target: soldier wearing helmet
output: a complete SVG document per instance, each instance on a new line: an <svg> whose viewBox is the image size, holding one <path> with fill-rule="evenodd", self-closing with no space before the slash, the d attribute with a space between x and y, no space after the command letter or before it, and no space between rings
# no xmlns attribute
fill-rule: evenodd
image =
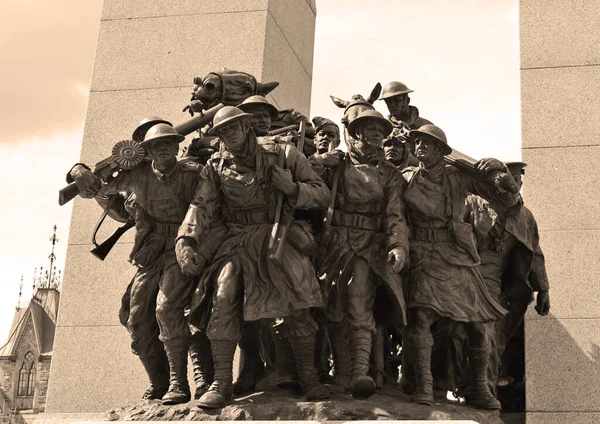
<svg viewBox="0 0 600 424"><path fill-rule="evenodd" d="M338 353L334 352L335 370L334 383L350 390L355 398L367 398L374 394L376 387L372 378L368 376L370 365L372 340L376 327L373 311L376 293L380 287L387 292L394 306L394 321L401 329L405 324L405 309L400 272L403 268L408 251L408 229L404 217L404 207L400 197L405 183L397 169L384 159L383 140L392 132L392 124L377 111L369 109L359 113L348 125L348 154L332 167L335 171L327 183L337 187L330 231L323 237L325 244L319 259L320 265L318 272L330 292L329 299L339 299L340 304L330 303L332 321L347 323L350 362L338 344L332 339L332 349L340 349ZM335 314L335 306L341 306L343 315Z"/></svg>
<svg viewBox="0 0 600 424"><path fill-rule="evenodd" d="M133 353L138 355L150 379L150 386L144 395L145 399L162 399L164 404L184 403L191 399L187 376L187 361L190 332L184 316L184 309L189 303L194 285L191 279L183 274L177 263L175 252L175 236L191 202L200 178L199 165L186 160L177 161L179 142L184 138L166 121L154 118L141 123L134 134L146 151L149 159L130 171L123 171L105 185L101 185L94 174L82 167L76 167L71 171L71 175L86 197L93 195L99 198L125 192L135 196L136 222L143 223L143 231L138 231L130 260L138 269L125 296L121 316L131 334ZM197 260L193 265L198 273L211 258L214 245L204 244L198 247Z"/></svg>
<svg viewBox="0 0 600 424"><path fill-rule="evenodd" d="M400 170L407 166L417 166L418 162L415 158L410 144L407 139L408 132L412 129L416 129L431 122L419 116L419 110L414 106L410 105L409 93L414 91L401 82L395 81L389 83L383 88L381 96L379 100L384 100L390 113L388 118L395 128L390 135L384 142L384 148L386 155L386 159L395 164Z"/></svg>
<svg viewBox="0 0 600 424"><path fill-rule="evenodd" d="M241 103L238 107L241 110L252 115L251 122L252 128L256 136L265 136L270 131L271 125L278 117L278 109L274 106L263 96L256 95L248 98Z"/></svg>
<svg viewBox="0 0 600 424"><path fill-rule="evenodd" d="M410 105L409 93L414 92L401 82L394 81L385 85L379 100L384 100L390 113L389 118L392 123L396 126L402 126L403 123L410 129L417 129L422 126L427 124L431 124L431 122L419 116L419 110L414 106Z"/></svg>
<svg viewBox="0 0 600 424"><path fill-rule="evenodd" d="M213 156L202 172L202 179L193 202L179 230L177 242L177 258L183 271L189 275L197 274L195 263L197 256L194 249L204 238L212 226L215 217L223 216L230 236L218 246L218 251L209 269L202 275L191 305L190 320L197 328L205 329L211 342L214 366L214 381L210 388L200 399L200 405L207 408L223 407L232 396L232 372L234 351L240 338L240 312L246 321L254 321L265 318L285 318L287 332L296 362L298 379L308 400L328 398L328 389L318 383L314 362L315 336L317 325L310 314L310 308L323 306L323 298L303 240L311 237L310 228L294 220L289 227L289 235L281 265L269 259L268 243L276 213L278 193L282 193L292 208L299 209L324 209L327 205L329 194L327 187L311 168L306 158L291 145L259 141L251 130L251 115L235 107L226 106L215 115L210 133L219 136L222 141L222 151ZM282 160L285 167L277 166Z"/></svg>
<svg viewBox="0 0 600 424"><path fill-rule="evenodd" d="M408 311L408 325L403 340L404 350L414 370L416 384L410 400L418 403L429 404L433 402L433 380L431 372L431 360L433 341L431 326L443 318L462 323L468 336L468 358L472 368L474 377L469 389L468 404L485 409L500 409L500 405L487 386L487 372L489 349L485 323L500 319L506 312L488 290L478 268L480 257L476 248L471 224L464 221L465 211L465 200L469 194L476 194L486 199L500 210L506 210L518 204L519 196L462 173L455 167L444 162L442 157L453 151L448 145L445 133L438 126L427 124L409 133L415 145L415 154L420 163L419 167L408 167L402 172L408 185L403 195L411 228L410 265L405 292ZM492 171L508 171L502 162L492 158L480 160L475 166L484 175Z"/></svg>

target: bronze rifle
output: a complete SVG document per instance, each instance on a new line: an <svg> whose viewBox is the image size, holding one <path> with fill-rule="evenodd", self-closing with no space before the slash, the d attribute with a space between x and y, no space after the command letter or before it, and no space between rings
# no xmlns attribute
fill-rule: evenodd
<svg viewBox="0 0 600 424"><path fill-rule="evenodd" d="M281 266L283 262L284 249L289 231L289 227L293 221L294 211L292 210L284 214L283 193L278 193L275 220L269 242L269 248L270 252L269 259ZM301 154L303 154L304 140L306 129L306 125L304 121L301 121L299 125L299 139L297 148ZM279 162L278 164L282 169L284 166L285 155L283 147L280 151Z"/></svg>
<svg viewBox="0 0 600 424"><path fill-rule="evenodd" d="M494 187L498 187L510 193L515 194L520 191L520 187L509 174L504 172L495 170L487 173L482 172L475 167L476 160L458 151L453 149L452 153L443 157L445 162L454 166L459 169L459 171L482 181Z"/></svg>

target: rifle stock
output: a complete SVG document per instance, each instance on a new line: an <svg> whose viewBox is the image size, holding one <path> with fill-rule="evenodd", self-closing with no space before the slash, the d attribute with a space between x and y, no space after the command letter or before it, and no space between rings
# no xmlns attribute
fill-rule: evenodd
<svg viewBox="0 0 600 424"><path fill-rule="evenodd" d="M195 131L200 129L210 123L215 115L225 104L220 103L206 111L173 127L181 135L186 136ZM102 179L107 179L115 172L119 170L119 166L114 161L111 156L95 164L93 173ZM69 202L81 192L74 181L59 191L59 205L61 206Z"/></svg>
<svg viewBox="0 0 600 424"><path fill-rule="evenodd" d="M454 150L452 154L444 156L444 161L456 167L463 173L484 182L489 185L500 188L510 193L515 194L519 192L520 188L510 175L501 171L493 171L486 173L484 173L476 168L475 165L476 161L461 153Z"/></svg>
<svg viewBox="0 0 600 424"><path fill-rule="evenodd" d="M135 222L132 220L128 220L124 225L116 229L114 233L107 239L99 245L94 242L96 247L90 251L95 257L102 261L103 261L122 235L130 229L135 226Z"/></svg>
<svg viewBox="0 0 600 424"><path fill-rule="evenodd" d="M294 214L293 209L284 215L283 194L279 193L277 208L277 215L270 240L271 254L269 255L269 259L281 266L283 263L284 250L290 226L292 222ZM300 138L298 142L298 150L302 155L306 126L303 120L299 125ZM280 157L280 167L284 167L284 164ZM281 219L283 214L283 222L280 224ZM279 237L277 237L277 232L280 232Z"/></svg>

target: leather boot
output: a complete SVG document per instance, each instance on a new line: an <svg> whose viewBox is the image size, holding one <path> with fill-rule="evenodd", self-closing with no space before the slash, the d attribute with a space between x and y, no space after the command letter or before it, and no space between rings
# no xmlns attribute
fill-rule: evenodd
<svg viewBox="0 0 600 424"><path fill-rule="evenodd" d="M163 349L160 353L151 355L139 355L139 358L143 365L148 375L150 382L150 384L141 398L145 400L160 400L167 392L169 388L169 367L166 354Z"/></svg>
<svg viewBox="0 0 600 424"><path fill-rule="evenodd" d="M231 398L233 393L232 384L233 364L233 360L237 342L235 341L215 341L211 341L214 370L214 378L213 382L207 391L199 399L198 405L202 407L211 409L224 407Z"/></svg>
<svg viewBox="0 0 600 424"><path fill-rule="evenodd" d="M284 324L282 322L273 326L274 338L276 353L275 358L276 378L277 386L282 389L299 389L300 387L298 381L296 363L289 339L284 336Z"/></svg>
<svg viewBox="0 0 600 424"><path fill-rule="evenodd" d="M208 389L213 381L214 374L213 369L213 361L210 341L204 332L199 332L192 336L189 351L192 362L194 375L195 389L194 399L199 399Z"/></svg>
<svg viewBox="0 0 600 424"><path fill-rule="evenodd" d="M350 362L350 356L348 351L348 347L346 327L343 323L331 323L328 329L329 333L329 337L334 365L334 375L331 387L334 392L344 393L350 390L350 371L351 367Z"/></svg>
<svg viewBox="0 0 600 424"><path fill-rule="evenodd" d="M167 357L169 362L170 376L169 391L163 396L162 401L163 405L169 405L189 402L191 397L189 385L187 377L188 351L188 346L171 346L165 345L165 349L167 353Z"/></svg>
<svg viewBox="0 0 600 424"><path fill-rule="evenodd" d="M493 410L501 410L501 403L493 396L489 389L487 376L489 356L489 348L469 348L469 360L473 377L470 383L469 394L466 400L467 404L480 409Z"/></svg>
<svg viewBox="0 0 600 424"><path fill-rule="evenodd" d="M421 336L409 334L407 337L406 343L410 345L409 352L412 365L414 369L415 377L415 389L411 396L410 401L426 405L433 405L433 377L431 371L431 356L433 344L433 338L431 335Z"/></svg>
<svg viewBox="0 0 600 424"><path fill-rule="evenodd" d="M233 393L239 395L254 392L257 381L264 376L264 364L260 356L260 346L259 333L256 327L259 323L251 322L246 322L242 324L241 333L241 338L239 342L241 370L237 379L233 386Z"/></svg>
<svg viewBox="0 0 600 424"><path fill-rule="evenodd" d="M329 399L329 391L328 387L320 384L317 378L317 372L314 365L315 351L315 337L295 337L289 339L297 367L298 380L306 397L310 401L325 399Z"/></svg>
<svg viewBox="0 0 600 424"><path fill-rule="evenodd" d="M368 376L370 365L370 357L372 345L372 333L364 329L350 329L350 342L349 349L351 353L351 377L352 397L360 399L367 399L375 393L376 387L372 378Z"/></svg>

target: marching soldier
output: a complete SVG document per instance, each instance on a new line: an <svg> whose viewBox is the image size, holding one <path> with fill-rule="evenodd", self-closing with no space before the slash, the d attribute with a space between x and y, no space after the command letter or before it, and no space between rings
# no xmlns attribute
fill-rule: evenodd
<svg viewBox="0 0 600 424"><path fill-rule="evenodd" d="M443 317L464 324L469 342L468 356L474 375L467 402L473 406L486 409L499 409L500 405L489 390L486 377L489 353L485 323L499 319L507 312L488 291L478 269L480 258L475 245L471 223L464 223L465 200L470 193L479 195L498 207L505 209L514 206L518 201L518 195L508 192L462 173L452 165L446 165L442 157L453 151L448 145L444 132L436 126L428 124L410 132L416 147L415 153L420 162L419 167L407 167L403 173L408 185L403 195L411 228L410 263L409 273L405 294L409 313L406 336L403 340L405 352L410 356L416 379L416 386L411 398L414 402L428 404L433 403L431 363L433 340L430 327ZM496 159L483 159L475 165L484 175L494 171L507 171L506 166Z"/></svg>
<svg viewBox="0 0 600 424"><path fill-rule="evenodd" d="M194 249L203 239L217 217L222 216L231 236L221 243L213 262L201 279L194 297L190 318L195 325L206 330L212 346L214 369L214 381L210 388L200 399L200 405L207 408L215 408L224 406L232 394L232 367L235 348L240 338L240 313L246 321L283 317L287 321L286 328L296 361L299 381L309 401L328 397L328 389L318 383L314 362L314 336L318 327L310 314L310 308L323 306L323 297L303 242L311 238L304 227L292 221L281 265L270 260L268 246L275 215L278 193L283 193L292 207L302 209L322 209L326 207L329 195L327 187L312 170L306 159L293 146L271 143L259 143L250 126L250 115L234 107L225 107L217 113L211 133L218 135L224 144L221 153L213 156L205 168L193 202L179 230L177 242L177 258L184 272L196 274L198 256Z"/></svg>

